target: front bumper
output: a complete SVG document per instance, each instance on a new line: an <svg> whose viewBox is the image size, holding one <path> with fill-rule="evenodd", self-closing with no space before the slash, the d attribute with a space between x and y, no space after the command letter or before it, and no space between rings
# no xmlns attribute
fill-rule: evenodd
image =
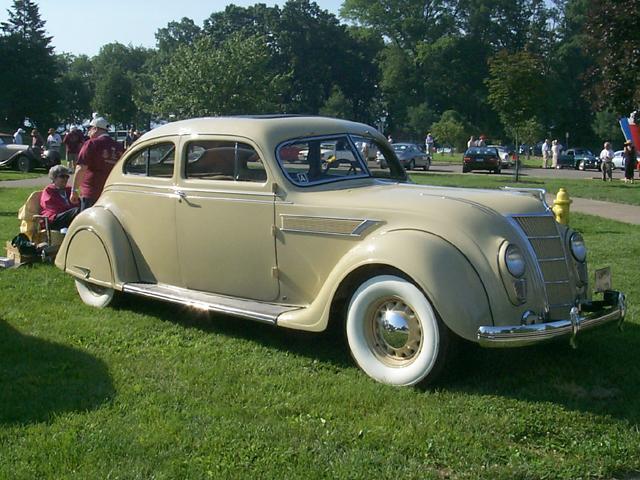
<svg viewBox="0 0 640 480"><path fill-rule="evenodd" d="M571 309L570 319L566 319L545 323L525 325L499 326L479 326L477 337L481 347L518 347L531 345L562 337L569 337L573 345L576 336L579 331L597 327L609 323L617 321L621 327L626 313L626 299L622 292L610 290L605 292L603 300L587 302Z"/></svg>

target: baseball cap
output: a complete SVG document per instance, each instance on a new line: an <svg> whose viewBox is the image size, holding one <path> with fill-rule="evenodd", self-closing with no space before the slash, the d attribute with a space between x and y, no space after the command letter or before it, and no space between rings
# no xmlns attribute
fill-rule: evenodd
<svg viewBox="0 0 640 480"><path fill-rule="evenodd" d="M101 117L96 117L90 122L90 126L106 130L108 129L109 124L105 118Z"/></svg>

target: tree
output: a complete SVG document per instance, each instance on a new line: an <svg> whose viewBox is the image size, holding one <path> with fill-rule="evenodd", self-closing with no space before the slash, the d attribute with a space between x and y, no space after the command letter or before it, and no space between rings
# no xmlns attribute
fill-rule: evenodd
<svg viewBox="0 0 640 480"><path fill-rule="evenodd" d="M438 144L450 144L459 150L464 151L467 130L463 121L458 113L452 110L448 110L443 113L439 121L431 125L430 131Z"/></svg>
<svg viewBox="0 0 640 480"><path fill-rule="evenodd" d="M354 115L352 102L348 99L338 87L334 87L333 91L319 112L321 115L346 119L353 119Z"/></svg>
<svg viewBox="0 0 640 480"><path fill-rule="evenodd" d="M14 0L12 8L8 10L9 19L0 25L0 55L3 65L3 71L0 77L0 110L5 115L0 121L12 127L22 124L23 118L28 117L44 128L54 123L55 118L57 92L55 80L58 74L58 67L53 54L53 48L50 44L51 38L45 34L45 23L40 17L38 5L30 0Z"/></svg>
<svg viewBox="0 0 640 480"><path fill-rule="evenodd" d="M58 55L57 58L61 75L56 79L59 93L57 111L59 118L66 123L72 123L79 124L85 119L90 117L92 111L91 104L94 94L92 67L90 59L85 55L81 55L77 57L68 54Z"/></svg>
<svg viewBox="0 0 640 480"><path fill-rule="evenodd" d="M130 126L134 124L148 122L149 112L143 110L149 102L144 93L150 93L151 86L148 81L148 69L154 54L146 48L129 46L115 42L103 46L98 54L92 61L95 79L95 93L92 103L93 109L104 115L115 125Z"/></svg>
<svg viewBox="0 0 640 480"><path fill-rule="evenodd" d="M627 114L640 105L640 82L637 75L640 70L640 13L640 0L630 0L623 2L612 0L595 0L591 2L585 24L585 29L588 35L585 47L595 62L589 73L594 86L589 91L589 97L594 107L599 110L610 108L620 114Z"/></svg>
<svg viewBox="0 0 640 480"><path fill-rule="evenodd" d="M197 26L193 20L187 17L183 17L180 22L172 21L168 23L167 27L158 29L155 35L158 52L163 56L170 56L179 46L192 45L195 41L202 33L201 28Z"/></svg>
<svg viewBox="0 0 640 480"><path fill-rule="evenodd" d="M601 140L602 142L607 141L620 145L624 140L623 134L619 124L619 118L613 110L605 110L596 112L593 122L591 126L597 138Z"/></svg>
<svg viewBox="0 0 640 480"><path fill-rule="evenodd" d="M499 116L505 130L518 140L521 140L523 132L533 117L537 117L544 108L545 80L539 68L540 59L531 53L524 51L510 54L504 50L492 58L489 65L490 76L487 81L489 91L488 100Z"/></svg>
<svg viewBox="0 0 640 480"><path fill-rule="evenodd" d="M234 34L218 47L210 38L204 37L198 40L190 47L179 47L166 67L155 77L154 104L156 113L167 118L171 116L180 119L198 116L217 115L273 113L278 111L282 101L278 93L283 90L284 76L269 69L270 52L263 37L250 37L245 39L239 34Z"/></svg>

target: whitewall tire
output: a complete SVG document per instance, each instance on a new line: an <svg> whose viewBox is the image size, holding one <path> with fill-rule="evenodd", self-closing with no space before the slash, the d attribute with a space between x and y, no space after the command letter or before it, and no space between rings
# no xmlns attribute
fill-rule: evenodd
<svg viewBox="0 0 640 480"><path fill-rule="evenodd" d="M100 286L81 280L75 279L75 285L80 297L84 303L90 306L98 308L103 308L113 303L116 292L113 288Z"/></svg>
<svg viewBox="0 0 640 480"><path fill-rule="evenodd" d="M371 377L380 382L397 386L405 386L434 381L442 367L448 348L448 331L438 318L430 303L421 290L411 283L399 277L390 275L380 275L372 278L363 283L355 292L348 307L346 326L346 334L351 354L360 368Z"/></svg>

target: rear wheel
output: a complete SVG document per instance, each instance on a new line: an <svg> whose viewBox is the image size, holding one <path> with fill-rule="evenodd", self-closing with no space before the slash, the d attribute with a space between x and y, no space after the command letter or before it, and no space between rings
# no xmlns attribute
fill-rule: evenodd
<svg viewBox="0 0 640 480"><path fill-rule="evenodd" d="M431 161L430 157L429 159L428 157L423 167L423 170L426 171L430 169Z"/></svg>
<svg viewBox="0 0 640 480"><path fill-rule="evenodd" d="M17 159L15 164L18 170L24 173L26 173L30 172L32 168L31 164L31 160L28 156L24 155L20 155Z"/></svg>
<svg viewBox="0 0 640 480"><path fill-rule="evenodd" d="M413 170L415 167L415 160L413 159L411 159L408 164L407 166L407 170Z"/></svg>
<svg viewBox="0 0 640 480"><path fill-rule="evenodd" d="M76 279L75 281L75 285L80 297L84 303L90 306L98 308L104 308L114 303L114 299L116 295L116 291L112 288L99 286L82 280Z"/></svg>
<svg viewBox="0 0 640 480"><path fill-rule="evenodd" d="M438 318L429 301L415 285L399 277L388 275L380 275L372 278L363 283L355 292L348 307L346 327L347 340L353 357L358 365L367 375L380 382L397 386L405 386L434 381L441 371L449 352L450 334L447 328Z"/></svg>

